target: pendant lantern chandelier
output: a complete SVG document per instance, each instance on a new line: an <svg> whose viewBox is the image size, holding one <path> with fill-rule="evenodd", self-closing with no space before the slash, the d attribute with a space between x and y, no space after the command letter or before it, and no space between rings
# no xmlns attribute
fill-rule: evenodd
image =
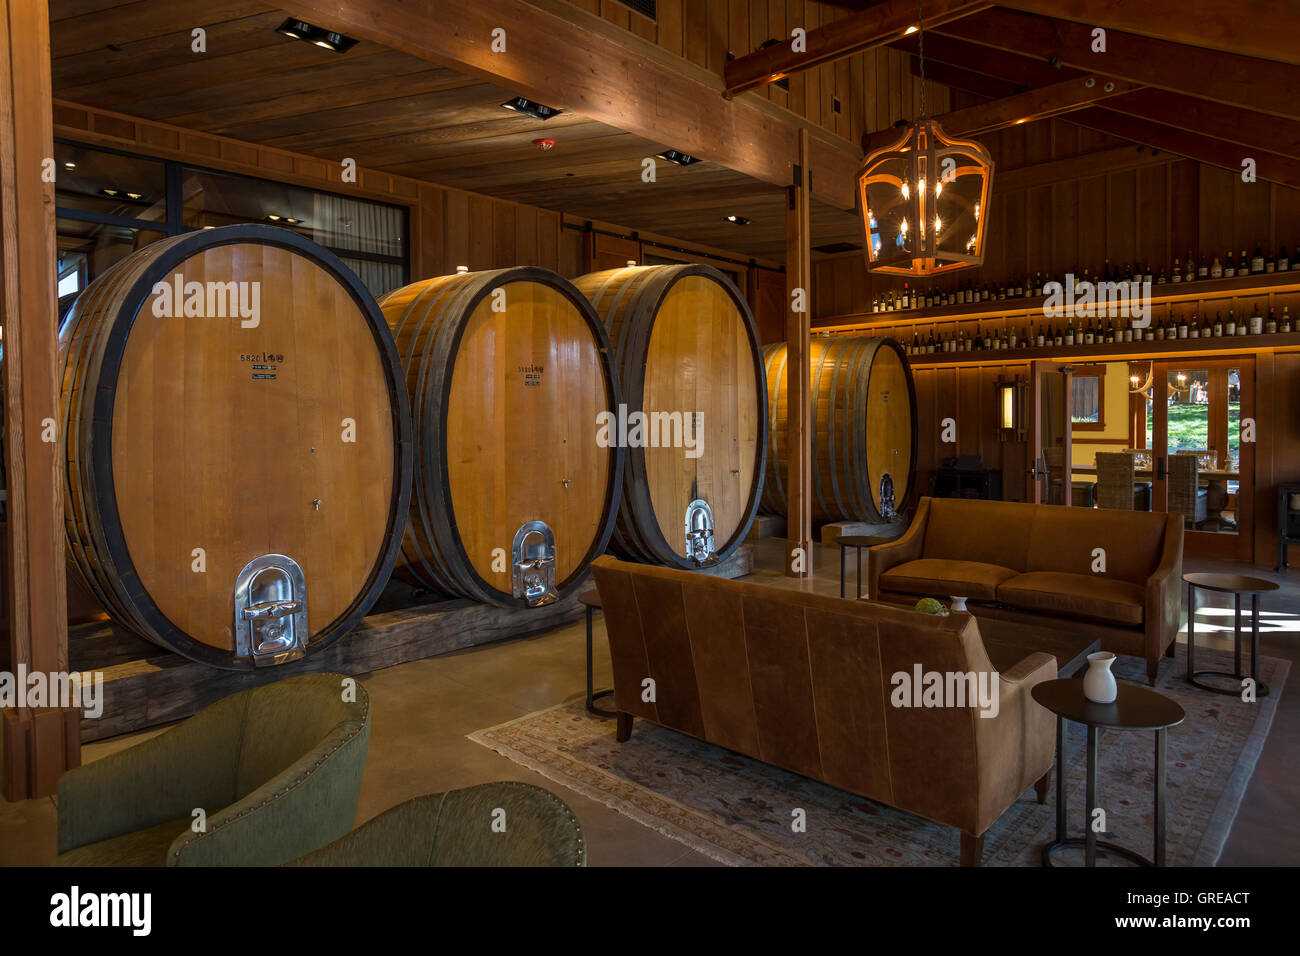
<svg viewBox="0 0 1300 956"><path fill-rule="evenodd" d="M919 39L921 93L919 118L892 143L867 155L857 177L857 203L862 222L869 271L911 276L927 276L983 264L993 163L987 151L978 143L948 137L937 123L926 118L923 25L921 21Z"/></svg>

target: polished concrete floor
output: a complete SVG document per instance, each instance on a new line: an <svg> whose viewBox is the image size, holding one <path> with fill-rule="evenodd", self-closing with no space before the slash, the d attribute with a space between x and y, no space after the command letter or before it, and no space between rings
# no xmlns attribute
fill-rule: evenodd
<svg viewBox="0 0 1300 956"><path fill-rule="evenodd" d="M465 738L467 734L584 694L585 628L579 623L544 635L494 644L389 668L363 677L373 704L372 738L358 813L359 823L412 796L496 780L528 780L553 790L569 802L581 820L588 839L590 865L707 866L718 864L681 844L562 787ZM1292 686L1273 690L1281 695L1275 721L1225 848L1220 865L1300 865L1300 731L1300 693ZM40 865L54 858L56 809L50 798L11 805L0 800L0 865ZM1283 575L1224 562L1187 560L1187 570L1236 570L1281 582L1282 591L1265 597L1263 653L1300 663L1300 570ZM815 577L800 582L780 574L782 542L767 539L757 545L755 581L775 586L803 588L837 596L839 592L838 550L820 548ZM609 685L610 670L601 617L596 615L596 686ZM82 759L90 761L132 744L157 731L86 745ZM1198 617L1198 630L1224 618L1211 611ZM850 559L849 588L853 587L853 567ZM1209 642L1231 643L1211 636Z"/></svg>

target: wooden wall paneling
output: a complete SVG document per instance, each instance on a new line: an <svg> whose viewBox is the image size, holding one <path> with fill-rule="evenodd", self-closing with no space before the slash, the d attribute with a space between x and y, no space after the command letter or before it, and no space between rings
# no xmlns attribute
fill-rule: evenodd
<svg viewBox="0 0 1300 956"><path fill-rule="evenodd" d="M1234 238L1234 252L1239 256L1244 249L1248 258L1252 256L1257 243L1267 244L1270 227L1270 195L1273 184L1258 180L1252 183L1243 183L1240 174L1233 176L1234 200L1233 232Z"/></svg>
<svg viewBox="0 0 1300 956"><path fill-rule="evenodd" d="M1202 254L1199 217L1199 165L1189 160L1179 160L1170 167L1170 205L1169 210L1171 239L1174 255L1182 259L1185 266L1189 252L1196 258ZM1283 190L1289 194L1297 191Z"/></svg>
<svg viewBox="0 0 1300 956"><path fill-rule="evenodd" d="M711 72L721 76L723 71L729 46L728 19L728 0L707 0L708 15L707 20L708 37L706 67Z"/></svg>
<svg viewBox="0 0 1300 956"><path fill-rule="evenodd" d="M1235 187L1232 181L1240 176L1216 167L1201 166L1198 181L1199 232L1203 245L1198 254L1203 254L1212 262L1214 257L1222 258L1230 245L1235 245L1236 239L1234 226Z"/></svg>
<svg viewBox="0 0 1300 956"><path fill-rule="evenodd" d="M1135 193L1136 199L1134 223L1135 243L1135 271L1139 262L1150 265L1153 277L1159 277L1162 268L1172 263L1173 254L1169 250L1169 227L1167 185L1166 178L1167 166L1144 167L1135 171Z"/></svg>
<svg viewBox="0 0 1300 956"><path fill-rule="evenodd" d="M1135 252L1134 235L1135 199L1136 176L1130 171L1109 174L1106 179L1106 246L1112 265L1122 270L1126 264L1132 264Z"/></svg>
<svg viewBox="0 0 1300 956"><path fill-rule="evenodd" d="M1033 268L1047 270L1051 261L1054 229L1052 219L1052 186L1041 186L1026 190L1025 206L1026 255ZM1014 228L1008 223L1006 228Z"/></svg>
<svg viewBox="0 0 1300 956"><path fill-rule="evenodd" d="M1069 181L1051 185L1052 211L1052 270L1054 274L1061 275L1074 270L1079 261L1078 224L1083 216L1096 214L1080 207L1077 181Z"/></svg>
<svg viewBox="0 0 1300 956"><path fill-rule="evenodd" d="M515 259L518 235L515 209L512 205L494 200L491 204L492 245L489 263L480 268L492 268L498 263Z"/></svg>
<svg viewBox="0 0 1300 956"><path fill-rule="evenodd" d="M559 272L562 266L559 244L562 227L562 215L548 210L537 210L537 255L539 264Z"/></svg>
<svg viewBox="0 0 1300 956"><path fill-rule="evenodd" d="M681 0L684 6L683 35L683 56L694 64L703 68L708 67L710 34L709 25L710 5L704 0Z"/></svg>
<svg viewBox="0 0 1300 956"><path fill-rule="evenodd" d="M1077 200L1077 237L1078 263L1091 263L1102 269L1108 256L1107 237L1106 200L1107 192L1105 177L1097 176L1078 181Z"/></svg>

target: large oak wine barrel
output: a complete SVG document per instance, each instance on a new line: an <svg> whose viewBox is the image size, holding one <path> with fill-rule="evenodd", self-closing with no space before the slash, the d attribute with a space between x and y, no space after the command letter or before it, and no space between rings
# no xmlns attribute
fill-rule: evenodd
<svg viewBox="0 0 1300 956"><path fill-rule="evenodd" d="M60 335L63 434L66 438L65 516L70 560L117 623L200 662L233 669L286 662L322 649L361 619L391 575L409 500L411 459L410 420L397 352L374 299L334 254L287 230L263 225L238 225L189 233L152 243L113 266L88 286L67 316Z"/></svg>
<svg viewBox="0 0 1300 956"><path fill-rule="evenodd" d="M402 553L403 569L423 585L500 606L536 606L557 600L579 584L591 561L605 550L613 525L623 461L622 449L598 441L599 417L617 408L620 393L605 330L586 300L563 277L542 268L522 267L426 279L387 294L380 301L404 364L415 423L416 460L409 522Z"/></svg>
<svg viewBox="0 0 1300 956"><path fill-rule="evenodd" d="M883 523L908 507L914 486L917 443L915 390L905 353L893 339L845 335L813 338L810 343L812 496L813 520L821 522L852 521ZM781 343L765 346L770 426L774 437L766 460L763 511L776 514L787 514L787 479L786 346Z"/></svg>
<svg viewBox="0 0 1300 956"><path fill-rule="evenodd" d="M720 271L700 264L621 268L580 277L575 284L591 301L609 330L627 403L626 420L641 414L641 442L629 440L619 515L613 541L615 549L631 559L689 568L712 565L727 557L744 539L757 509L767 437L764 409L764 370L757 331L750 309L735 287Z"/></svg>

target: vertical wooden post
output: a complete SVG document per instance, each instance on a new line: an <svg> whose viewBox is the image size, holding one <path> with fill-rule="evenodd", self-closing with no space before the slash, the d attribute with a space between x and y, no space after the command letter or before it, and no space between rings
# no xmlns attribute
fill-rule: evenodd
<svg viewBox="0 0 1300 956"><path fill-rule="evenodd" d="M810 222L811 178L809 166L809 133L805 127L799 130L798 161L794 171L794 183L789 187L786 230L787 274L786 330L787 359L786 394L788 458L788 497L786 574L797 578L812 574L813 552L811 521L811 419L810 400L811 232Z"/></svg>
<svg viewBox="0 0 1300 956"><path fill-rule="evenodd" d="M56 250L52 104L48 4L26 0L0 0L0 292L3 304L3 372L9 563L12 574L9 606L12 672L67 672L68 664L62 496L62 435L58 433ZM77 710L20 707L2 710L5 795L11 801L54 793L60 774L80 761Z"/></svg>

